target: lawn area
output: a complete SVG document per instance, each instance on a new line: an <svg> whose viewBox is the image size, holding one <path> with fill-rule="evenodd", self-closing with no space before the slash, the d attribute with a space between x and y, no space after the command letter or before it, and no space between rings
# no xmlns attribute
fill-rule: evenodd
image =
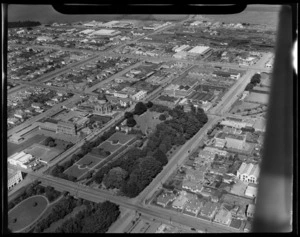
<svg viewBox="0 0 300 237"><path fill-rule="evenodd" d="M112 145L110 142L106 141L104 142L100 145L97 147L104 149L102 150L109 151L111 153L115 152L117 150L121 147L123 146L121 145L116 144L118 145Z"/></svg>
<svg viewBox="0 0 300 237"><path fill-rule="evenodd" d="M263 104L268 104L269 96L268 94L259 93L251 92L250 93L245 99L245 101L258 103Z"/></svg>
<svg viewBox="0 0 300 237"><path fill-rule="evenodd" d="M124 133L120 132L117 132L113 134L107 141L117 141L122 144L124 145L125 144L131 140L136 136L134 135L128 135Z"/></svg>
<svg viewBox="0 0 300 237"><path fill-rule="evenodd" d="M258 107L261 106L256 103L247 102L243 102L239 101L233 108L230 112L233 113L242 112L246 110L253 109Z"/></svg>
<svg viewBox="0 0 300 237"><path fill-rule="evenodd" d="M8 214L8 228L14 232L15 231L19 231L38 220L39 218L47 207L48 206L48 202L47 198L41 195L36 195L38 196L33 196L23 201L11 210ZM34 205L37 204L36 206Z"/></svg>
<svg viewBox="0 0 300 237"><path fill-rule="evenodd" d="M7 153L8 157L12 155L17 152L19 152L32 145L36 143L40 143L46 139L46 136L42 135L35 135L34 137L30 138L22 143L18 144L10 143L12 142L7 142Z"/></svg>
<svg viewBox="0 0 300 237"><path fill-rule="evenodd" d="M92 115L90 118L91 123L92 122L96 121L100 121L104 123L106 123L111 120L111 117L105 116L96 115Z"/></svg>
<svg viewBox="0 0 300 237"><path fill-rule="evenodd" d="M141 115L140 116L134 115L134 119L136 120L137 124L136 126L139 127L142 132L142 133L146 134L147 131L150 130L154 131L157 125L158 124L162 122L163 121L160 121L158 117L159 117L160 113L154 112L154 111L152 112L148 110L149 111L147 111Z"/></svg>
<svg viewBox="0 0 300 237"><path fill-rule="evenodd" d="M88 166L87 167L91 168L102 161L104 159L102 158L101 160L100 156L98 159L96 156L92 155L89 153L86 155L75 164L78 164L80 166L81 164L83 169L84 165Z"/></svg>
<svg viewBox="0 0 300 237"><path fill-rule="evenodd" d="M73 164L75 165L73 165L65 171L64 172L65 174L73 176L77 178L78 178L84 174L91 169L87 168L81 169L79 169L77 165Z"/></svg>

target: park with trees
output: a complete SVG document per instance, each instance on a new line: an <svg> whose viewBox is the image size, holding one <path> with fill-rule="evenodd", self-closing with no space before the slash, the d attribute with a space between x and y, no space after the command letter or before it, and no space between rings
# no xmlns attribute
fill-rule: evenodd
<svg viewBox="0 0 300 237"><path fill-rule="evenodd" d="M128 151L125 155L114 161L109 163L102 167L97 171L92 180L99 184L104 183L106 187L119 188L119 194L131 197L135 197L152 181L168 162L166 154L173 146L180 146L196 134L199 130L208 120L207 116L202 109L198 109L192 108L190 112L184 112L183 106L177 106L173 109L164 106L153 104L148 110L160 113L167 113L170 119L164 121L156 126L156 130L148 136L148 140L143 149L133 148ZM111 175L117 173L117 185L112 185L113 179ZM141 113L148 106L142 106L141 104L137 107L138 113ZM124 116L131 117L130 113Z"/></svg>

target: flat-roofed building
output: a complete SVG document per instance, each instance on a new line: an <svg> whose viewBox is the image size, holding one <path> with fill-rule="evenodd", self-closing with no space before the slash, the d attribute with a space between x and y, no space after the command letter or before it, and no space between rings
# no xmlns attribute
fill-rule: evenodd
<svg viewBox="0 0 300 237"><path fill-rule="evenodd" d="M250 204L247 205L246 216L252 218L254 217L255 207L255 205L250 203Z"/></svg>
<svg viewBox="0 0 300 237"><path fill-rule="evenodd" d="M45 123L40 123L40 129L47 130L52 132L56 132L57 130L57 123L49 122L43 122Z"/></svg>
<svg viewBox="0 0 300 237"><path fill-rule="evenodd" d="M76 125L74 123L70 122L59 121L57 125L57 129L56 132L59 133L63 133L69 135L76 135L77 133Z"/></svg>
<svg viewBox="0 0 300 237"><path fill-rule="evenodd" d="M237 172L237 177L242 181L248 183L252 183L256 184L258 183L258 179L260 170L258 165L256 164L251 164L253 163L246 164L248 163L243 162Z"/></svg>
<svg viewBox="0 0 300 237"><path fill-rule="evenodd" d="M8 163L15 166L19 166L25 169L29 168L28 167L27 163L32 160L33 160L33 156L22 151L14 154L12 156L8 157Z"/></svg>
<svg viewBox="0 0 300 237"><path fill-rule="evenodd" d="M229 148L239 149L240 150L244 149L246 142L246 137L245 135L231 134L227 134L225 138L226 142L226 146Z"/></svg>
<svg viewBox="0 0 300 237"><path fill-rule="evenodd" d="M187 49L191 46L187 45L183 45L181 46L174 49L174 50L176 53Z"/></svg>
<svg viewBox="0 0 300 237"><path fill-rule="evenodd" d="M227 151L218 149L219 148L211 147L206 146L203 150L203 151L207 151L213 154L213 155L217 154L221 156L225 156L229 153Z"/></svg>
<svg viewBox="0 0 300 237"><path fill-rule="evenodd" d="M115 36L121 33L120 31L114 30L104 29L100 29L100 30L92 32L90 35L106 36Z"/></svg>
<svg viewBox="0 0 300 237"><path fill-rule="evenodd" d="M132 99L137 100L141 100L145 98L147 94L147 91L143 90L142 90L138 92L132 96Z"/></svg>
<svg viewBox="0 0 300 237"><path fill-rule="evenodd" d="M91 29L87 29L85 30L84 30L78 33L83 34L90 34L96 30Z"/></svg>
<svg viewBox="0 0 300 237"><path fill-rule="evenodd" d="M13 167L8 167L8 190L9 190L14 186L23 180L22 172L21 171L16 169Z"/></svg>
<svg viewBox="0 0 300 237"><path fill-rule="evenodd" d="M196 46L194 47L187 52L189 53L203 55L204 55L210 51L211 50L210 47L206 46Z"/></svg>
<svg viewBox="0 0 300 237"><path fill-rule="evenodd" d="M245 191L245 196L247 196L253 198L257 196L257 185L253 183L249 183Z"/></svg>

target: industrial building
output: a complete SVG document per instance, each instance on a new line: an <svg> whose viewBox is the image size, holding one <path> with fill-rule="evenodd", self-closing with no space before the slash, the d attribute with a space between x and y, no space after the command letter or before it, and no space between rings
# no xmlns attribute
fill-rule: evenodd
<svg viewBox="0 0 300 237"><path fill-rule="evenodd" d="M92 33L91 34L91 35L106 36L115 36L121 33L120 31L105 29L100 29L102 30L95 31Z"/></svg>
<svg viewBox="0 0 300 237"><path fill-rule="evenodd" d="M224 147L225 143L227 148L231 148L240 150L244 149L244 147L246 143L246 136L244 135L233 134L221 132L215 136L216 146L219 147Z"/></svg>
<svg viewBox="0 0 300 237"><path fill-rule="evenodd" d="M210 47L206 46L198 46L194 47L187 52L193 54L198 54L203 56L204 55L210 51L211 50Z"/></svg>
<svg viewBox="0 0 300 237"><path fill-rule="evenodd" d="M14 186L23 180L22 172L21 171L16 169L13 167L8 167L8 190L9 190Z"/></svg>
<svg viewBox="0 0 300 237"><path fill-rule="evenodd" d="M96 30L91 29L88 29L84 30L78 33L83 34L89 34L95 31Z"/></svg>
<svg viewBox="0 0 300 237"><path fill-rule="evenodd" d="M177 53L184 50L188 49L190 46L188 45L183 45L181 46L176 48L173 50Z"/></svg>
<svg viewBox="0 0 300 237"><path fill-rule="evenodd" d="M28 163L34 159L34 157L30 154L28 154L22 151L14 154L12 156L8 157L8 161L11 165L18 166L23 167L21 168L27 169L28 167Z"/></svg>
<svg viewBox="0 0 300 237"><path fill-rule="evenodd" d="M71 122L67 122L59 121L57 125L57 129L56 132L59 133L63 133L69 135L76 135L77 133L76 125Z"/></svg>
<svg viewBox="0 0 300 237"><path fill-rule="evenodd" d="M135 100L141 100L145 98L147 94L147 91L143 90L142 90L138 92L132 96L132 99Z"/></svg>
<svg viewBox="0 0 300 237"><path fill-rule="evenodd" d="M260 170L258 165L256 164L251 164L253 163L246 164L248 163L243 162L237 172L237 177L242 181L248 183L252 183L256 184L258 183L258 179Z"/></svg>

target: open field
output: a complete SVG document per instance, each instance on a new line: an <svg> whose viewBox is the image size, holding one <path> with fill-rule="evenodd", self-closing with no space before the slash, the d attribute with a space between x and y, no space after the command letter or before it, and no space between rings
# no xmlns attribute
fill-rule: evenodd
<svg viewBox="0 0 300 237"><path fill-rule="evenodd" d="M111 141L114 144L113 140L114 141L118 141L119 144L123 144L123 145L130 141L131 140L136 136L132 135L128 135L124 133L120 132L117 132L113 134L107 141Z"/></svg>
<svg viewBox="0 0 300 237"><path fill-rule="evenodd" d="M78 178L91 169L87 168L79 169L79 167L75 164L73 165L65 171L64 172L65 174L73 176L77 178Z"/></svg>
<svg viewBox="0 0 300 237"><path fill-rule="evenodd" d="M47 207L48 203L48 201L46 197L39 195L37 196L29 197L29 198L23 201L11 210L8 214L8 228L13 231L19 231L36 221L41 215ZM37 206L34 206L36 202Z"/></svg>
<svg viewBox="0 0 300 237"><path fill-rule="evenodd" d="M40 159L48 162L61 153L62 151L56 148L52 148L39 144L33 144L32 146L26 149L26 153L27 152L32 155L36 158L40 158Z"/></svg>
<svg viewBox="0 0 300 237"><path fill-rule="evenodd" d="M237 101L231 110L230 113L237 113L245 111L245 110L254 109L260 106L261 105L259 105L255 103L246 102L242 101Z"/></svg>
<svg viewBox="0 0 300 237"><path fill-rule="evenodd" d="M103 159L99 157L99 158L90 154L88 154L86 155L75 164L79 165L82 168L86 167L91 168L102 161L103 161Z"/></svg>
<svg viewBox="0 0 300 237"><path fill-rule="evenodd" d="M156 129L157 124L161 123L163 121L160 121L158 117L159 117L159 113L155 112L147 111L145 113L139 116L135 115L134 114L134 119L135 119L137 123L136 127L137 125L144 134L145 134L148 129L154 131L155 127Z"/></svg>
<svg viewBox="0 0 300 237"><path fill-rule="evenodd" d="M104 142L100 145L97 147L104 149L102 150L109 151L111 153L112 153L119 149L122 145L117 144L115 145L114 145L109 142L106 141Z"/></svg>
<svg viewBox="0 0 300 237"><path fill-rule="evenodd" d="M8 157L12 155L17 152L19 152L32 145L36 143L40 143L46 139L46 136L42 135L37 135L27 140L22 143L18 144L10 143L12 142L7 142L7 153Z"/></svg>
<svg viewBox="0 0 300 237"><path fill-rule="evenodd" d="M260 93L250 92L250 93L245 99L245 101L258 103L263 104L268 104L269 96L268 94L264 94Z"/></svg>

